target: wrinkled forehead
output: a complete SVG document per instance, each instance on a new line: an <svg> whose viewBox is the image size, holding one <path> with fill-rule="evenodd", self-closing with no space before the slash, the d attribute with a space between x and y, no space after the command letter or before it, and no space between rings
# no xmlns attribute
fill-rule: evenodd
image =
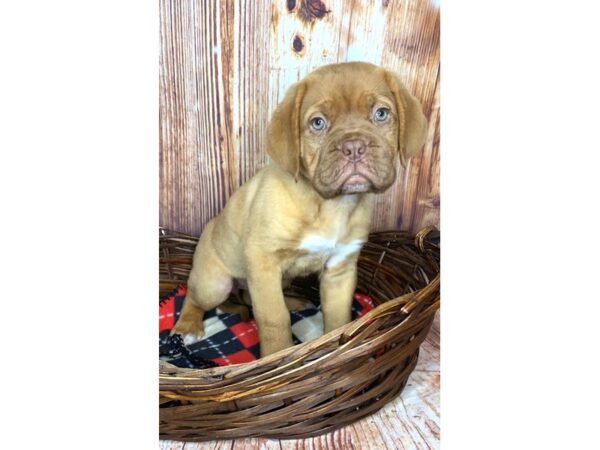
<svg viewBox="0 0 600 450"><path fill-rule="evenodd" d="M334 116L352 112L361 113L369 112L375 104L382 103L391 108L393 104L393 96L381 72L363 73L344 71L342 72L316 74L306 80L307 88L302 104L302 115L311 114L317 111Z"/></svg>

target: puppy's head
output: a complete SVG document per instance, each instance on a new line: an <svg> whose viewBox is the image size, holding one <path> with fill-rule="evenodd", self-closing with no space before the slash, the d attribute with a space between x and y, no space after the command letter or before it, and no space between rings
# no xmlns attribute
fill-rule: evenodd
<svg viewBox="0 0 600 450"><path fill-rule="evenodd" d="M383 192L395 181L397 160L405 166L408 159L419 151L424 143L427 125L419 103L406 89L395 74L373 65L365 63L345 63L321 67L299 82L291 86L275 111L267 129L267 151L273 160L296 177L304 176L325 199L340 195L367 192Z"/></svg>

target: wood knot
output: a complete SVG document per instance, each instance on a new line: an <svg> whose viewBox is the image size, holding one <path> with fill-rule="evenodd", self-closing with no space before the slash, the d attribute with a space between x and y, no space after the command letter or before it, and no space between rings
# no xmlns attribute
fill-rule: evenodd
<svg viewBox="0 0 600 450"><path fill-rule="evenodd" d="M298 14L301 19L306 22L312 22L316 19L321 19L327 14L331 12L325 5L321 0L303 0L300 6Z"/></svg>
<svg viewBox="0 0 600 450"><path fill-rule="evenodd" d="M301 36L297 34L294 37L293 41L293 45L292 43L294 49L297 53L301 53L304 47L304 44Z"/></svg>

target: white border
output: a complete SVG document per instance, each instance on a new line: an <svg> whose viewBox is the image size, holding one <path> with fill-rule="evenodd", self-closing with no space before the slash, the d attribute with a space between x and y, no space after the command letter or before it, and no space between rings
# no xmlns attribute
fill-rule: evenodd
<svg viewBox="0 0 600 450"><path fill-rule="evenodd" d="M598 339L598 260L599 150L598 137L599 73L597 60L599 37L598 14L593 2L512 1L504 2L446 2L442 4L441 188L442 268L442 444L444 449L589 449L598 445L597 424L599 399Z"/></svg>

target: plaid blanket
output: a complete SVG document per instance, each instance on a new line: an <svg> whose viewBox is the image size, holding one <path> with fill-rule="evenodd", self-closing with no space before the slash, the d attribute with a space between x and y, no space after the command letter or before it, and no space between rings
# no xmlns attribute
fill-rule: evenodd
<svg viewBox="0 0 600 450"><path fill-rule="evenodd" d="M225 313L218 309L205 313L204 320L205 335L202 340L186 346L180 335L169 335L180 313L186 291L185 286L180 286L168 296L162 299L159 305L159 344L160 358L179 367L194 368L203 368L249 362L259 358L259 339L255 320L242 321L240 315ZM293 338L295 344L315 339L323 334L323 322L320 307L316 306L299 311L291 311L291 318ZM373 308L373 300L369 297L355 292L352 308L353 319L361 316Z"/></svg>

